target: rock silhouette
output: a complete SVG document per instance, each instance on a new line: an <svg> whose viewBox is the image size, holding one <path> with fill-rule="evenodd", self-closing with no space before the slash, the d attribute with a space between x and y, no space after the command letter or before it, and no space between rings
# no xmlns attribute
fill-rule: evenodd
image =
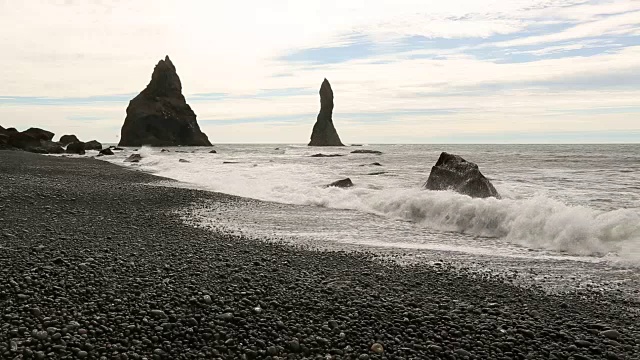
<svg viewBox="0 0 640 360"><path fill-rule="evenodd" d="M74 135L64 135L60 137L59 143L63 146L65 146L71 143L77 142L81 141Z"/></svg>
<svg viewBox="0 0 640 360"><path fill-rule="evenodd" d="M50 153L58 154L64 152L64 149L57 143L51 141L54 135L52 132L37 128L30 128L27 130L20 132L13 128L4 129L3 127L0 127L0 149L8 150L15 149L19 149L35 153L41 153L45 154Z"/></svg>
<svg viewBox="0 0 640 360"><path fill-rule="evenodd" d="M327 79L325 78L321 86L319 93L320 94L321 108L312 132L311 139L309 146L344 146L339 137L332 120L332 114L334 106L333 99L333 92Z"/></svg>
<svg viewBox="0 0 640 360"><path fill-rule="evenodd" d="M143 145L160 146L212 146L207 137L201 130L196 119L196 115L186 101L182 93L182 86L174 65L167 55L164 60L160 60L154 69L151 81L141 93L131 100L127 109L127 115L121 131L121 138L119 146L139 146Z"/></svg>
<svg viewBox="0 0 640 360"><path fill-rule="evenodd" d="M95 140L91 140L91 141L85 143L85 150L102 150L102 144L99 142Z"/></svg>
<svg viewBox="0 0 640 360"><path fill-rule="evenodd" d="M65 152L67 152L65 153L84 155L85 153L85 143L80 141L78 141L67 145Z"/></svg>
<svg viewBox="0 0 640 360"><path fill-rule="evenodd" d="M475 163L469 162L459 156L443 152L440 156L436 164L432 168L430 175L424 187L430 190L451 190L476 198L484 198L491 197L500 198L500 196L489 180L484 177Z"/></svg>

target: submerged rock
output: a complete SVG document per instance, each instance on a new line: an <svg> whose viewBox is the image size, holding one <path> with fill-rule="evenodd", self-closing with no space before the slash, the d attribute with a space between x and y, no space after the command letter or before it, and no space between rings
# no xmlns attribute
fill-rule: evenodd
<svg viewBox="0 0 640 360"><path fill-rule="evenodd" d="M64 135L60 137L59 143L63 146L65 146L72 143L81 141L74 135Z"/></svg>
<svg viewBox="0 0 640 360"><path fill-rule="evenodd" d="M317 154L311 155L311 157L336 157L345 156L342 154L325 154L319 153Z"/></svg>
<svg viewBox="0 0 640 360"><path fill-rule="evenodd" d="M141 93L130 101L127 111L127 115L121 131L121 138L119 146L139 146L143 145L160 146L212 146L207 137L201 130L196 119L196 115L186 101L182 93L181 82L171 61L168 56L164 60L160 60L154 70L151 81Z"/></svg>
<svg viewBox="0 0 640 360"><path fill-rule="evenodd" d="M333 92L327 79L325 78L319 91L321 103L321 108L312 132L311 139L309 146L344 146L341 141L335 128L332 119L332 112L334 107L333 98Z"/></svg>
<svg viewBox="0 0 640 360"><path fill-rule="evenodd" d="M77 141L79 142L75 142L68 145L65 151L66 153L84 155L85 153L85 143L83 142Z"/></svg>
<svg viewBox="0 0 640 360"><path fill-rule="evenodd" d="M91 141L85 143L85 150L102 150L102 144L95 140L91 140Z"/></svg>
<svg viewBox="0 0 640 360"><path fill-rule="evenodd" d="M179 162L182 163L188 163L191 162L185 159L179 159Z"/></svg>
<svg viewBox="0 0 640 360"><path fill-rule="evenodd" d="M469 162L459 156L443 152L440 156L436 164L432 168L430 175L424 187L430 190L451 190L476 198L484 198L491 197L500 198L499 194L489 180L484 177L475 163Z"/></svg>
<svg viewBox="0 0 640 360"><path fill-rule="evenodd" d="M354 186L350 178L344 178L346 179L338 180L326 186L328 187L335 187L346 188Z"/></svg>
<svg viewBox="0 0 640 360"><path fill-rule="evenodd" d="M359 149L357 150L351 151L351 153L356 154L375 154L379 155L383 153L381 151L373 150Z"/></svg>

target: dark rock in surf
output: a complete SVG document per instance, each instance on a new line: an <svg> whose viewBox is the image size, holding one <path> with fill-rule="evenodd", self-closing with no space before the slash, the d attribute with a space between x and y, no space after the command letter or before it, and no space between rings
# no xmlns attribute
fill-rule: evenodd
<svg viewBox="0 0 640 360"><path fill-rule="evenodd" d="M344 178L346 179L339 180L327 185L327 187L331 187L348 188L354 186L350 178Z"/></svg>
<svg viewBox="0 0 640 360"><path fill-rule="evenodd" d="M317 154L311 155L311 157L338 157L345 156L342 154L325 154L319 153Z"/></svg>
<svg viewBox="0 0 640 360"><path fill-rule="evenodd" d="M475 163L469 162L459 156L443 152L440 156L436 164L432 168L430 175L424 187L430 190L451 190L476 198L484 198L491 197L500 198L499 194L489 180L484 177Z"/></svg>
<svg viewBox="0 0 640 360"><path fill-rule="evenodd" d="M217 152L216 150L212 150L210 151L209 152L209 153L214 154L218 153Z"/></svg>
<svg viewBox="0 0 640 360"><path fill-rule="evenodd" d="M151 81L143 91L130 102L127 108L127 115L121 131L121 138L119 146L139 146L143 145L160 146L212 146L207 137L201 130L196 119L196 115L186 101L182 93L181 82L171 61L168 56L164 60L160 60L154 70Z"/></svg>
<svg viewBox="0 0 640 360"><path fill-rule="evenodd" d="M342 143L334 126L332 118L332 114L334 106L333 97L333 92L327 79L325 78L321 86L319 93L320 94L321 108L312 132L311 139L309 146L344 146Z"/></svg>
<svg viewBox="0 0 640 360"><path fill-rule="evenodd" d="M179 159L179 162L182 163L189 163L191 162L185 159Z"/></svg>
<svg viewBox="0 0 640 360"><path fill-rule="evenodd" d="M102 150L99 152L99 155L108 155L106 156L114 155L114 154L111 148L107 148Z"/></svg>
<svg viewBox="0 0 640 360"><path fill-rule="evenodd" d="M67 145L65 152L71 154L75 154L84 155L85 153L85 143L80 141Z"/></svg>
<svg viewBox="0 0 640 360"><path fill-rule="evenodd" d="M131 162L136 163L141 161L142 160L142 156L139 154L131 154L128 158L123 161L126 162Z"/></svg>
<svg viewBox="0 0 640 360"><path fill-rule="evenodd" d="M375 176L376 175L381 175L387 173L384 171L379 171L381 172L376 172L368 173L367 175Z"/></svg>
<svg viewBox="0 0 640 360"><path fill-rule="evenodd" d="M361 149L357 150L351 151L351 153L356 154L374 154L379 155L383 153L380 151L374 150L370 150Z"/></svg>
<svg viewBox="0 0 640 360"><path fill-rule="evenodd" d="M95 140L91 140L91 141L85 143L85 150L102 150L102 144Z"/></svg>
<svg viewBox="0 0 640 360"><path fill-rule="evenodd" d="M63 146L65 146L72 143L81 141L74 135L64 135L60 137L59 143Z"/></svg>

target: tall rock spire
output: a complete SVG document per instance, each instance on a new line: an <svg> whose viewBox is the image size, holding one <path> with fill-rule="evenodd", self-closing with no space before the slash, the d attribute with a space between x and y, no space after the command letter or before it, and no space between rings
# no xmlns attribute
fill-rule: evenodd
<svg viewBox="0 0 640 360"><path fill-rule="evenodd" d="M151 80L145 89L130 102L126 110L127 115L121 131L120 146L139 146L143 145L160 146L212 146L207 137L200 129L196 119L196 115L187 103L182 93L182 86L175 67L167 55L164 60L160 60L154 69Z"/></svg>
<svg viewBox="0 0 640 360"><path fill-rule="evenodd" d="M344 146L341 141L332 121L332 114L334 106L333 99L333 92L330 84L325 77L319 92L320 96L321 108L312 132L311 139L309 146Z"/></svg>

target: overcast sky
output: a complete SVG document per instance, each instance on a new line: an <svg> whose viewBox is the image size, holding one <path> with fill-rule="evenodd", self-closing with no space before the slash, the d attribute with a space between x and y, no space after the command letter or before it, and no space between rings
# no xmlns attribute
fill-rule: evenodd
<svg viewBox="0 0 640 360"><path fill-rule="evenodd" d="M640 0L585 1L581 0L339 0L136 1L0 1L0 126L24 129L34 125L57 133L76 133L81 139L117 142L129 100L148 84L155 63L169 54L182 81L184 94L197 115L201 127L214 143L244 142L307 143L319 108L318 88L325 77L331 82L335 96L334 122L345 143L485 143L640 142Z"/></svg>

